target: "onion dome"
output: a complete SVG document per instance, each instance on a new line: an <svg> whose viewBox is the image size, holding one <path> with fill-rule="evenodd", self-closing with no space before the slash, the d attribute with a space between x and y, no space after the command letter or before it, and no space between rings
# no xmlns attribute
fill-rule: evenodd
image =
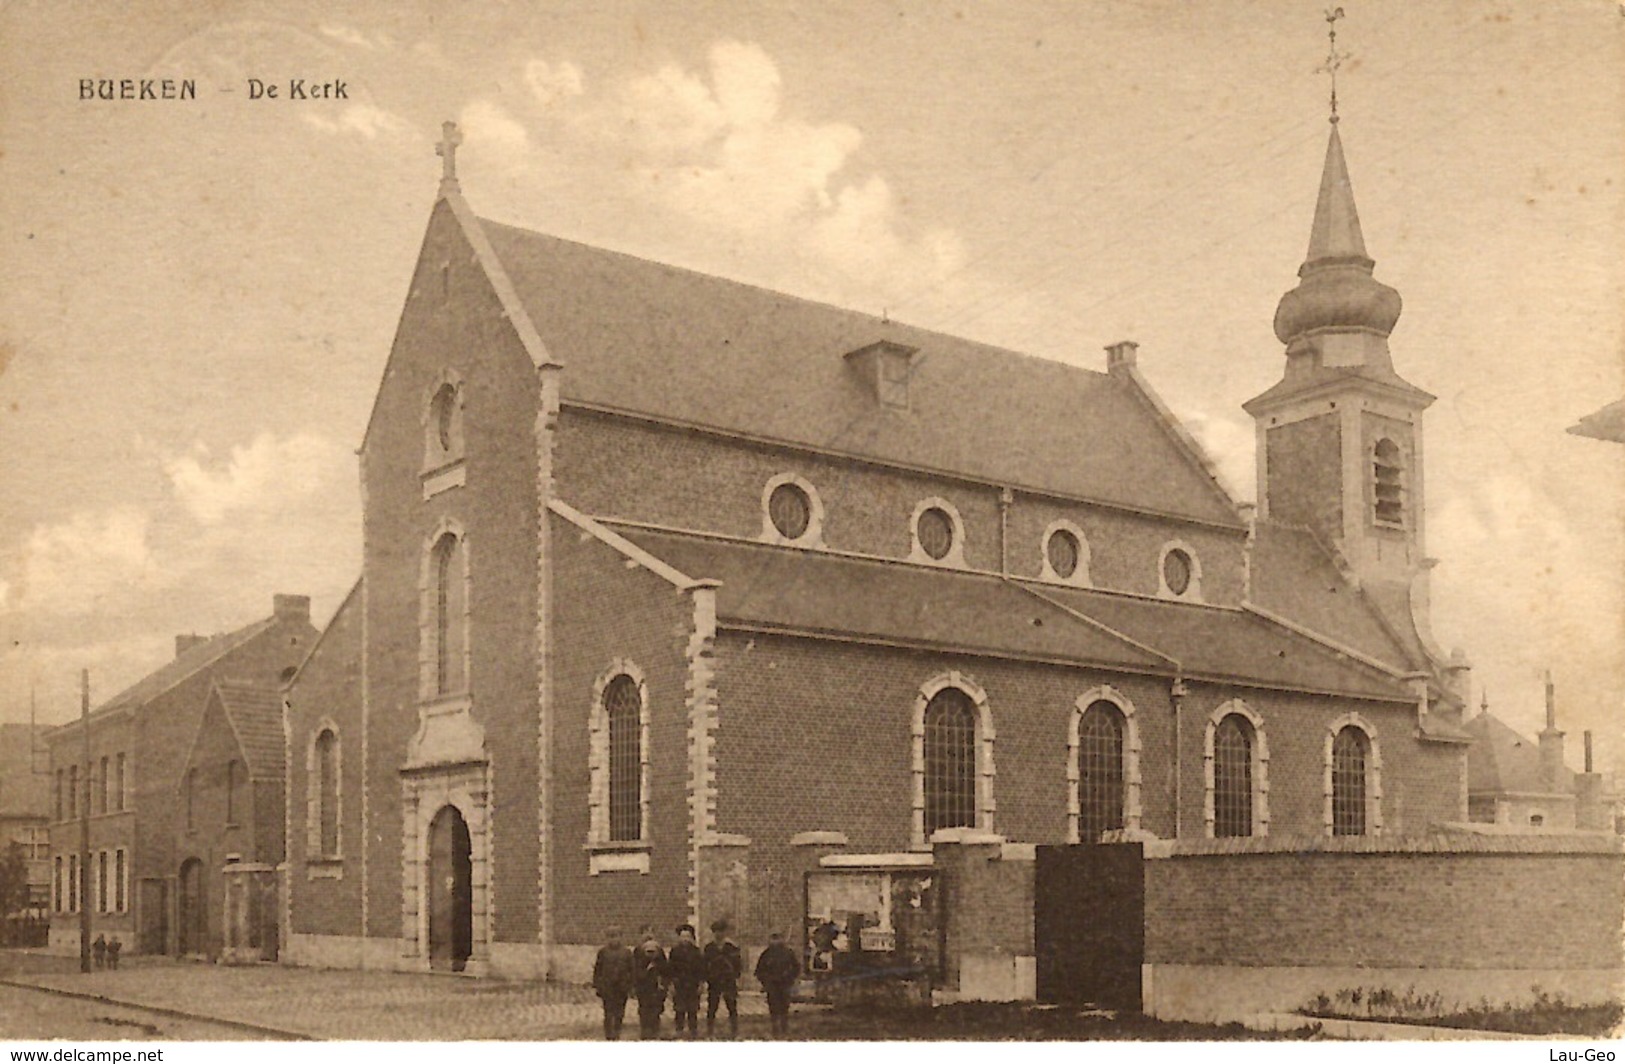
<svg viewBox="0 0 1625 1064"><path fill-rule="evenodd" d="M1350 330L1375 332L1385 337L1390 334L1402 310L1398 291L1373 279L1374 261L1367 256L1339 134L1334 118L1316 207L1308 253L1299 273L1300 283L1281 298L1275 315L1274 331L1283 344L1316 330Z"/></svg>

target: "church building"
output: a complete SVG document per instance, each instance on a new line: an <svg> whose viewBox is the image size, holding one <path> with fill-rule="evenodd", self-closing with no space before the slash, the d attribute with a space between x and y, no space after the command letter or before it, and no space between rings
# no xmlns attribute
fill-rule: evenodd
<svg viewBox="0 0 1625 1064"><path fill-rule="evenodd" d="M1258 506L1231 498L1201 448L1150 388L1131 341L1109 346L1101 370L1067 365L498 223L477 215L458 189L455 126L445 125L443 175L360 452L364 546L361 578L289 686L286 960L296 963L584 978L606 929L729 919L748 948L802 926L804 872L819 867L930 867L953 844L995 840L1005 848L1122 839L1397 837L1467 818L1464 656L1442 654L1428 631L1423 414L1433 398L1398 375L1388 346L1401 298L1372 275L1334 117L1306 259L1274 318L1285 356L1281 381L1245 405L1258 427Z"/></svg>

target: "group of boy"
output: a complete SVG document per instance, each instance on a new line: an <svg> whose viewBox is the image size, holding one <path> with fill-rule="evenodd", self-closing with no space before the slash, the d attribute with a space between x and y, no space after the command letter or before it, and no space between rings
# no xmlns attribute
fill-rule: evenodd
<svg viewBox="0 0 1625 1064"><path fill-rule="evenodd" d="M96 969L117 970L122 946L120 939L116 935L109 939L104 935L98 934L91 947L91 951Z"/></svg>
<svg viewBox="0 0 1625 1064"><path fill-rule="evenodd" d="M635 947L625 946L619 928L610 928L595 961L592 984L602 1003L605 1040L619 1040L628 999L637 999L640 1034L642 1040L658 1040L666 997L671 996L678 1038L696 1039L702 983L705 988L707 1038L714 1038L718 1011L726 1007L730 1038L738 1037L738 986L744 970L743 952L730 936L731 927L725 919L711 923L712 939L700 948L693 925L685 923L676 928L677 941L667 953L653 927L644 926ZM800 974L800 961L776 931L759 957L754 971L767 996L773 1037L788 1037L789 1001L792 986Z"/></svg>

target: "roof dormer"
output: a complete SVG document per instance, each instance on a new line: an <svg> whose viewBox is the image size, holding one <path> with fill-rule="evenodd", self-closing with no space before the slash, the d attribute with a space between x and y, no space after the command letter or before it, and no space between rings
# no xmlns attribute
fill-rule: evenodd
<svg viewBox="0 0 1625 1064"><path fill-rule="evenodd" d="M888 340L881 340L849 352L845 356L849 363L869 385L879 404L885 408L907 411L910 407L910 379L918 349Z"/></svg>

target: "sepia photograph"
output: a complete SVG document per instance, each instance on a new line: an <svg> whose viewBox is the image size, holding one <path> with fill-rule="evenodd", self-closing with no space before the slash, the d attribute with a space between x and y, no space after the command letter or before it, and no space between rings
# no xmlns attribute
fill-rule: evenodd
<svg viewBox="0 0 1625 1064"><path fill-rule="evenodd" d="M528 1043L669 1042L691 1059L848 1042L1192 1043L1452 1043L1514 1059L1612 1060L1625 1032L1625 14L1620 0L827 0L517 0L365 2L11 0L0 6L0 1035L13 1060L165 1061L196 1042L382 1042L416 1060L444 1041L529 1060ZM125 1040L134 1056L71 1056Z"/></svg>

